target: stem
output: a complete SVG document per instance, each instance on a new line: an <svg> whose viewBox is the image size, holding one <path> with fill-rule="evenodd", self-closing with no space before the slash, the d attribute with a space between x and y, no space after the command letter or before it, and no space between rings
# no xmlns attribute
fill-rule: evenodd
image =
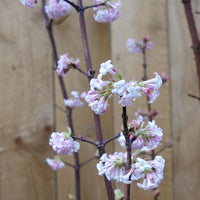
<svg viewBox="0 0 200 200"><path fill-rule="evenodd" d="M146 51L144 47L142 54L143 52L143 62L144 74L143 81L146 81L147 79L147 70L146 55ZM150 99L149 98L146 94L147 103L148 111L148 115L149 121L152 121L153 119L151 104L149 103L148 103ZM151 152L151 159L153 160L155 157L155 152L153 149ZM158 200L158 196L154 196L154 200Z"/></svg>
<svg viewBox="0 0 200 200"><path fill-rule="evenodd" d="M96 146L98 145L94 142L87 139L83 137L78 137L73 135L72 137L73 139L80 140L80 141L89 143L95 146Z"/></svg>
<svg viewBox="0 0 200 200"><path fill-rule="evenodd" d="M105 145L112 141L116 139L120 136L120 132L119 134L111 138L104 141L104 145Z"/></svg>
<svg viewBox="0 0 200 200"><path fill-rule="evenodd" d="M51 43L54 59L55 63L57 63L58 59L57 50L53 33L52 24L52 20L49 20L45 12L45 9L44 9L46 2L45 0L42 0L43 11L45 19L46 24L46 28L48 32L49 38ZM75 179L76 197L77 200L81 200L80 185L80 167L78 153L75 152L74 155ZM74 134L74 130L72 118L72 110L71 108L66 106L66 115L68 123L68 125L71 129L72 133L73 136ZM64 99L68 99L67 91L65 85L63 78L60 76L58 76L59 82L61 88L62 94Z"/></svg>
<svg viewBox="0 0 200 200"><path fill-rule="evenodd" d="M87 164L98 157L95 156L91 158L80 164L81 167L85 165L86 164Z"/></svg>
<svg viewBox="0 0 200 200"><path fill-rule="evenodd" d="M200 101L200 97L190 94L187 95L189 96L196 99Z"/></svg>
<svg viewBox="0 0 200 200"><path fill-rule="evenodd" d="M84 11L83 7L82 0L77 0L79 8L80 8L79 15L79 20L81 32L82 41L84 54L86 63L88 78L89 82L94 76L94 70L93 70L91 61L89 48L85 22ZM99 115L94 114L95 125L97 141L98 143L99 155L102 156L105 152L105 148L103 140L100 117ZM109 200L114 200L114 194L111 183L105 176L104 174L104 179L107 191L107 193Z"/></svg>
<svg viewBox="0 0 200 200"><path fill-rule="evenodd" d="M193 51L195 58L197 72L198 78L199 90L200 92L200 41L199 41L197 29L195 24L194 17L192 11L191 0L182 0L183 5L184 5L186 17L187 19L188 25L192 40L193 46Z"/></svg>
<svg viewBox="0 0 200 200"><path fill-rule="evenodd" d="M126 107L122 107L122 112L123 128L123 133L126 140L127 151L128 167L127 165L128 169L129 171L131 168L131 142L129 135L128 125L127 120L128 122L128 115L127 117ZM130 184L127 184L126 187L126 192L125 197L126 195L126 200L130 200ZM131 178L130 176L129 180Z"/></svg>

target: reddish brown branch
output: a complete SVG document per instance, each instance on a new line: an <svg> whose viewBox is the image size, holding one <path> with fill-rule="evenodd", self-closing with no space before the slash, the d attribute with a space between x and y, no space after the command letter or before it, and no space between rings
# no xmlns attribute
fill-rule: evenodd
<svg viewBox="0 0 200 200"><path fill-rule="evenodd" d="M82 0L77 0L78 7L80 8L79 13L79 21L80 25L81 33L83 48L85 59L87 70L88 77L89 81L94 77L94 73L95 71L93 70L91 61L89 47L87 35L85 20L84 12L84 8L82 2ZM96 135L98 144L99 154L101 157L105 152L105 146L104 144L102 131L100 117L99 115L94 114L95 127L96 131ZM113 191L111 182L104 176L105 183L109 200L114 200L114 193Z"/></svg>
<svg viewBox="0 0 200 200"><path fill-rule="evenodd" d="M194 19L193 13L192 11L191 0L182 0L182 2L184 6L186 16L190 33L192 40L193 47L193 51L195 58L197 72L198 78L199 90L200 92L200 43L197 30Z"/></svg>

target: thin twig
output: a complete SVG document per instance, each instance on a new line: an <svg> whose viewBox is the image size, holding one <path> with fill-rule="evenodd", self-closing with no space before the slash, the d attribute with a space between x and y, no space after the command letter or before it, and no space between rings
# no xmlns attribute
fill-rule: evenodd
<svg viewBox="0 0 200 200"><path fill-rule="evenodd" d="M56 104L53 105L61 111L65 113L68 112L66 110Z"/></svg>
<svg viewBox="0 0 200 200"><path fill-rule="evenodd" d="M111 138L104 141L104 145L105 145L112 141L116 139L120 136L120 132L119 134Z"/></svg>
<svg viewBox="0 0 200 200"><path fill-rule="evenodd" d="M187 95L189 96L196 99L200 101L200 97L190 94Z"/></svg>
<svg viewBox="0 0 200 200"><path fill-rule="evenodd" d="M72 6L77 12L79 12L81 8L79 6L72 2L68 0L63 0Z"/></svg>
<svg viewBox="0 0 200 200"><path fill-rule="evenodd" d="M96 143L81 136L82 137L78 137L73 135L71 137L74 139L79 140L83 142L89 143L97 147L97 144Z"/></svg>
<svg viewBox="0 0 200 200"><path fill-rule="evenodd" d="M65 165L70 166L70 167L75 168L75 166L67 162L63 161L61 161L65 163Z"/></svg>
<svg viewBox="0 0 200 200"><path fill-rule="evenodd" d="M195 58L196 63L196 67L198 78L199 90L200 92L200 43L198 35L198 33L195 22L192 10L191 1L192 0L182 0L182 2L184 6L186 17L188 24L189 29L192 40L193 47L193 51Z"/></svg>
<svg viewBox="0 0 200 200"><path fill-rule="evenodd" d="M88 74L81 69L75 65L73 65L74 69L78 70L78 71L88 77Z"/></svg>
<svg viewBox="0 0 200 200"><path fill-rule="evenodd" d="M53 33L52 24L52 20L49 20L44 8L46 3L46 1L44 0L42 0L42 4L45 21L46 27L48 33L52 48L55 64L57 63L58 59L57 50ZM77 200L81 200L80 183L80 170L79 161L79 157L77 152L74 152L74 156L75 170L75 184L76 198ZM72 131L72 135L74 135L74 130L72 116L72 109L69 107L65 106L66 108L66 115L68 123L68 125L71 129ZM64 99L68 99L68 96L64 81L62 77L60 76L58 76L58 78L60 86L62 93Z"/></svg>
<svg viewBox="0 0 200 200"><path fill-rule="evenodd" d="M95 156L91 158L80 164L80 167L85 166L83 165L87 164L98 157Z"/></svg>
<svg viewBox="0 0 200 200"><path fill-rule="evenodd" d="M89 6L85 6L83 9L85 10L91 8L102 6L106 4L106 1L100 4L91 5Z"/></svg>

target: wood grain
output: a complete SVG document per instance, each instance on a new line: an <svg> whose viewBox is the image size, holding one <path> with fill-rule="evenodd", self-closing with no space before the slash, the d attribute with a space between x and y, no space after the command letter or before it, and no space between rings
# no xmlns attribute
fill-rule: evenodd
<svg viewBox="0 0 200 200"><path fill-rule="evenodd" d="M53 155L48 145L48 139L49 135L52 130L53 121L52 86L52 72L50 63L51 53L48 48L49 44L46 34L43 17L39 5L33 10L27 9L22 6L20 2L3 0L0 7L0 16L2 20L0 20L0 41L1 45L0 50L1 81L0 88L1 95L0 102L0 144L1 148L0 173L0 178L1 182L0 187L0 200L14 200L31 199L29 200L44 199L53 200L55 196L54 184L55 180L54 172L49 168L45 162L46 156Z"/></svg>
<svg viewBox="0 0 200 200"><path fill-rule="evenodd" d="M198 147L199 147L200 134L200 127L199 123L200 113L200 105L198 101L188 96L188 94L199 96L197 76L193 53L191 49L191 40L184 11L183 6L179 1L169 1L168 10L169 8L169 41L171 85L172 84L171 90L172 122L172 130L174 141L173 159L174 173L174 199L176 200L183 199L181 200L192 199L199 199L200 197L199 163L200 159ZM200 5L198 1L193 1L193 6L194 12L198 10ZM196 19L196 23L199 28L199 17L197 14Z"/></svg>

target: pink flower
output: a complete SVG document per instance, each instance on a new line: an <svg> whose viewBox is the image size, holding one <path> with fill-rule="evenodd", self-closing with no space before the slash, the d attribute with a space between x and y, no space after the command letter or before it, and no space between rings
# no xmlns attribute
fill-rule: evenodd
<svg viewBox="0 0 200 200"><path fill-rule="evenodd" d="M150 35L147 35L149 36L143 38L143 40L138 42L134 39L128 39L126 43L126 46L128 50L129 51L133 53L142 53L144 48L146 50L147 50L151 48L152 48L153 44L150 40Z"/></svg>
<svg viewBox="0 0 200 200"><path fill-rule="evenodd" d="M137 183L137 186L144 189L145 190L155 189L159 184L163 178L163 173L165 162L165 161L161 156L157 156L151 161L147 161L143 159L139 158L137 158L135 162L132 166L132 169L125 175L120 177L120 181L125 183L128 184L129 184L134 180L144 179L142 185L141 183Z"/></svg>
<svg viewBox="0 0 200 200"><path fill-rule="evenodd" d="M127 89L127 85L125 80L121 80L116 82L113 84L114 89L113 87L112 93L115 94L120 95L118 96L123 96L124 93Z"/></svg>
<svg viewBox="0 0 200 200"><path fill-rule="evenodd" d="M141 88L141 92L142 90L149 98L149 102L147 103L153 103L159 95L158 89L160 88L162 84L162 80L160 76L155 72L156 77L152 79L145 81L141 82L138 84Z"/></svg>
<svg viewBox="0 0 200 200"><path fill-rule="evenodd" d="M101 79L102 77L100 73L97 78L96 80L95 78L91 79L90 84L90 89L91 91L95 91L95 89L102 90L103 90L104 87L110 83L110 81L104 81Z"/></svg>
<svg viewBox="0 0 200 200"><path fill-rule="evenodd" d="M149 169L144 171L143 176L144 181L143 181L142 185L141 183L137 183L137 186L144 189L144 190L148 190L157 188L159 184L163 179L163 173L165 162L165 160L160 156L156 156L153 161L149 161L149 165L151 166L151 170Z"/></svg>
<svg viewBox="0 0 200 200"><path fill-rule="evenodd" d="M100 71L99 69L100 74L105 75L108 73L113 74L111 75L116 75L116 70L112 64L111 65L111 60L110 60L106 61L106 62L101 64Z"/></svg>
<svg viewBox="0 0 200 200"><path fill-rule="evenodd" d="M71 58L68 57L68 53L65 54L60 56L60 60L59 58L57 65L58 63L56 71L59 76L65 76L67 72L70 68L76 66L74 67L79 67L80 65L80 60L77 58L75 61L74 58L71 57Z"/></svg>
<svg viewBox="0 0 200 200"><path fill-rule="evenodd" d="M62 168L64 168L65 164L65 163L61 161L59 157L56 156L54 159L47 158L46 161L49 166L54 170L58 170Z"/></svg>
<svg viewBox="0 0 200 200"><path fill-rule="evenodd" d="M93 9L97 11L95 15L94 16L95 21L104 23L111 22L115 20L119 17L120 13L119 15L119 9L121 5L120 0L116 1L118 2L113 2L110 0L106 1L94 0L95 5L96 4L99 4L105 2L105 5L103 6L98 6Z"/></svg>
<svg viewBox="0 0 200 200"><path fill-rule="evenodd" d="M45 11L47 15L50 19L58 19L58 18L66 16L71 10L72 6L63 0L49 0L48 4L45 7Z"/></svg>
<svg viewBox="0 0 200 200"><path fill-rule="evenodd" d="M34 7L34 3L37 3L37 0L21 0L21 2L24 6L33 8Z"/></svg>
<svg viewBox="0 0 200 200"><path fill-rule="evenodd" d="M106 111L108 106L109 105L107 100L104 99L104 97L102 97L98 100L96 100L90 103L89 104L89 105L94 112L98 115L102 115L105 114Z"/></svg>
<svg viewBox="0 0 200 200"><path fill-rule="evenodd" d="M145 128L144 126L144 122L140 120L133 120L134 122L129 126L129 130L131 129L132 133L133 132L130 136L130 139L135 138L131 145L131 147L134 151L134 149L139 149L142 151L149 151L154 149L159 145L163 135L162 130L162 129L156 126L154 119L152 122L148 122L148 124ZM121 133L119 138L118 139L118 140L120 144L123 148L126 148L125 138L123 134Z"/></svg>
<svg viewBox="0 0 200 200"><path fill-rule="evenodd" d="M49 141L49 145L52 146L53 149L56 153L64 155L70 155L74 152L76 152L78 151L80 147L79 143L73 140L70 135L71 135L71 133L63 132L53 132Z"/></svg>
<svg viewBox="0 0 200 200"><path fill-rule="evenodd" d="M120 181L120 177L124 176L126 172L125 167L127 163L127 154L125 153L120 153L116 152L113 154L111 154L107 156L107 155L105 152L101 157L99 162L97 165L98 173L99 175L103 175L104 174L107 178L110 182L110 180L114 180L118 182Z"/></svg>
<svg viewBox="0 0 200 200"><path fill-rule="evenodd" d="M84 99L86 95L86 92L83 92L80 96L79 93L76 91L72 91L71 94L73 98L69 99L64 99L64 104L69 107L80 107L84 106L84 102L80 99Z"/></svg>

